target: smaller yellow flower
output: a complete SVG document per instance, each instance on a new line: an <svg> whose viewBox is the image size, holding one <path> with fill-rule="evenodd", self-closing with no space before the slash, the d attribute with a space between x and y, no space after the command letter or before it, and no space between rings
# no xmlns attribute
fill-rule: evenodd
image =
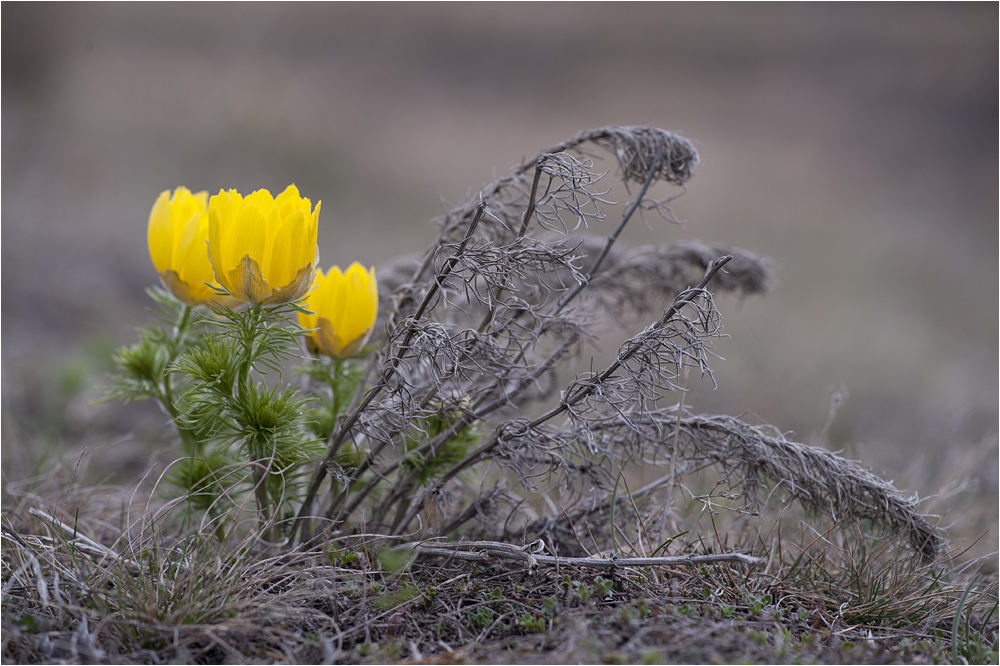
<svg viewBox="0 0 1000 666"><path fill-rule="evenodd" d="M175 297L190 306L214 302L225 303L228 299L218 297L208 283L215 284L215 278L209 258L207 245L209 224L206 204L208 197L207 192L191 193L186 187L179 187L171 194L169 190L160 193L150 213L148 228L148 243L152 261L165 287L171 291Z"/></svg>
<svg viewBox="0 0 1000 666"><path fill-rule="evenodd" d="M291 185L275 198L265 189L258 190L244 198L235 190L223 191L210 198L208 207L209 229L209 254L216 279L232 296L257 304L279 304L303 298L313 281L317 256L317 227L321 201L312 211L310 199L301 197L295 185Z"/></svg>
<svg viewBox="0 0 1000 666"><path fill-rule="evenodd" d="M341 358L357 354L367 341L376 320L378 308L378 291L374 268L367 271L356 261L343 274L336 265L324 276L321 270L317 272L316 278L304 307L314 314L298 314L300 326L308 331L305 344L311 352Z"/></svg>

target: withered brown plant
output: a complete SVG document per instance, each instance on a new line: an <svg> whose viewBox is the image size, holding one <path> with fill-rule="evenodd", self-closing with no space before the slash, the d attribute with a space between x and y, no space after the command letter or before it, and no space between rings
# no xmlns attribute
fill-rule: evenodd
<svg viewBox="0 0 1000 666"><path fill-rule="evenodd" d="M939 551L940 537L918 510L916 501L861 467L824 449L789 441L776 431L750 425L732 417L692 414L684 406L685 376L691 372L711 379L712 340L722 334L712 291L759 295L769 288L768 261L745 250L684 241L626 250L617 242L629 223L673 220L670 204L693 174L699 156L689 140L653 127L609 127L583 132L518 165L440 219L438 238L422 257L399 259L379 272L388 305L379 321L384 335L371 359L366 384L336 425L293 524L290 547L360 531L406 539L444 537L473 522L487 537L506 538L517 514L523 539L546 536L553 542L578 542L573 520L602 514L602 548L619 539L608 521L626 493L617 482L628 464L656 465L669 471L648 493L659 493L661 507L687 476L709 467L717 468L749 501L747 513L775 494L793 499L839 524L861 521L904 539L928 561ZM616 358L603 368L568 374L567 366L607 322L653 322L621 344ZM629 197L621 206L612 200L615 178ZM546 509L537 498L542 491L559 497Z"/></svg>

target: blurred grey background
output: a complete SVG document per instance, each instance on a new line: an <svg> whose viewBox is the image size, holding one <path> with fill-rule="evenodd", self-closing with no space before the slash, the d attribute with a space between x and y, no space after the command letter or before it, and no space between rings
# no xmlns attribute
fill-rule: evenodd
<svg viewBox="0 0 1000 666"><path fill-rule="evenodd" d="M998 376L998 5L964 4L256 4L2 4L2 439L5 476L22 473L60 451L99 451L109 478L124 482L142 470L155 448L168 446L162 418L151 405L95 404L115 346L131 342L148 317L145 289L158 281L145 245L148 212L158 192L184 184L194 190L282 188L294 181L306 197L323 201L320 232L321 265L374 264L423 249L435 234L430 220L518 161L581 130L608 124L650 124L694 139L704 161L673 211L686 225L637 226L622 237L630 245L690 238L734 244L775 259L776 287L765 298L719 299L728 338L718 342L717 389L700 385L686 400L695 410L728 412L775 424L801 441L816 442L827 420L832 392L846 386L850 394L824 441L920 494L940 494L926 505L969 541L989 528L988 542L996 543Z"/></svg>

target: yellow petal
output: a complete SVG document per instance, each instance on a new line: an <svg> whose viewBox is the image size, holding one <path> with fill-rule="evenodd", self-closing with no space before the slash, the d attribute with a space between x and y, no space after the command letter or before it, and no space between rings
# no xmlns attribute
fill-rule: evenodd
<svg viewBox="0 0 1000 666"><path fill-rule="evenodd" d="M362 293L360 310L363 312L362 317L363 321L367 324L369 330L373 327L378 315L378 289L374 267L372 267L364 275L363 283L364 287Z"/></svg>
<svg viewBox="0 0 1000 666"><path fill-rule="evenodd" d="M303 200L295 184L291 184L275 198L275 204L284 219L296 211L301 211L304 200L306 207L306 214L308 215L309 199Z"/></svg>
<svg viewBox="0 0 1000 666"><path fill-rule="evenodd" d="M178 246L177 259L180 275L187 284L193 297L204 302L215 300L215 290L206 283L215 283L215 277L209 257L208 244L208 213L203 213L192 218L189 222Z"/></svg>
<svg viewBox="0 0 1000 666"><path fill-rule="evenodd" d="M272 287L279 287L288 283L294 276L294 270L282 270L288 262L287 251L288 240L283 230L284 224L278 208L273 206L268 212L265 219L265 225L267 242L261 251L260 262L266 278Z"/></svg>
<svg viewBox="0 0 1000 666"><path fill-rule="evenodd" d="M219 284L229 292L233 293L232 285L229 281L229 275L237 263L236 251L232 246L231 240L236 228L236 214L237 208L242 208L242 198L236 190L225 191L220 189L219 194L212 197L209 201L209 253L215 277Z"/></svg>
<svg viewBox="0 0 1000 666"><path fill-rule="evenodd" d="M317 325L317 316L314 309L310 304L315 301L318 289L322 285L324 278L321 270L317 270L314 279L312 286L305 299L301 305L310 313L297 312L297 316L300 327L307 331L304 335L307 349L313 353L320 353L316 341L316 334L314 330Z"/></svg>
<svg viewBox="0 0 1000 666"><path fill-rule="evenodd" d="M232 239L233 246L241 258L247 256L254 260L261 272L262 279L267 283L266 264L263 259L269 245L267 212L248 199L238 219L238 227Z"/></svg>
<svg viewBox="0 0 1000 666"><path fill-rule="evenodd" d="M314 243L310 248L309 244L307 226L310 220L300 211L295 211L283 224L275 243L272 265L276 282L286 282L304 266L314 263L316 248Z"/></svg>
<svg viewBox="0 0 1000 666"><path fill-rule="evenodd" d="M147 233L149 249L152 261L158 272L162 272L170 267L172 256L172 249L170 223L171 219L170 210L170 190L165 190L157 197L150 214Z"/></svg>
<svg viewBox="0 0 1000 666"><path fill-rule="evenodd" d="M245 207L245 202L242 196L235 190L230 190L227 196L224 212L226 217L226 222L221 231L221 245L223 265L227 272L232 270L239 265L244 253L241 253L236 241L241 231L241 216Z"/></svg>
<svg viewBox="0 0 1000 666"><path fill-rule="evenodd" d="M367 337L371 330L377 314L377 288L374 281L374 269L369 273L359 264L355 262L349 268L345 276L345 298L343 310L345 314L340 335L348 342Z"/></svg>

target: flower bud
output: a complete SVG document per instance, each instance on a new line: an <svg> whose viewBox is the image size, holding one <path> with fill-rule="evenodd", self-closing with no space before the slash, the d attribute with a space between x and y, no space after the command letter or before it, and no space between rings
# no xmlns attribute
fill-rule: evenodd
<svg viewBox="0 0 1000 666"><path fill-rule="evenodd" d="M341 358L357 354L367 341L376 320L378 308L378 291L374 268L367 271L356 261L343 274L336 265L324 276L321 270L317 272L313 288L309 293L307 302L302 305L314 314L299 313L299 323L305 329L314 329L307 333L306 342L307 348L314 353Z"/></svg>
<svg viewBox="0 0 1000 666"><path fill-rule="evenodd" d="M208 197L207 192L191 193L186 187L179 187L171 194L168 190L161 193L154 204L150 214L148 226L148 244L153 263L165 287L178 299L190 306L228 300L215 294L215 278L209 258L207 245L209 224L206 206Z"/></svg>

